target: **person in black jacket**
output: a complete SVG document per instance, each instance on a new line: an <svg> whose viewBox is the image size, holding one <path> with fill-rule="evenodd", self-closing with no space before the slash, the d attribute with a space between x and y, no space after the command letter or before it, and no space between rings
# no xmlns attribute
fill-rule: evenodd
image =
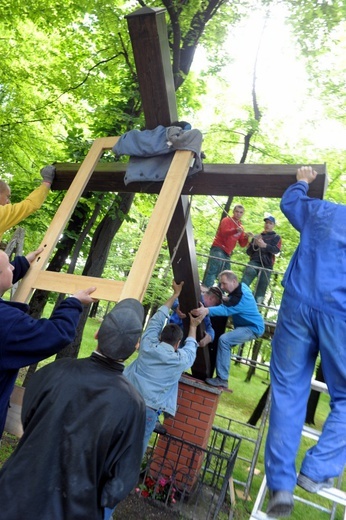
<svg viewBox="0 0 346 520"><path fill-rule="evenodd" d="M45 366L33 375L25 391L22 412L24 434L14 452L4 465L0 473L0 503L7 520L33 519L38 520L100 520L110 517L111 511L131 490L137 483L142 455L145 420L145 404L143 398L123 375L123 361L133 353L141 335L144 309L138 300L130 298L123 300L105 317L97 334L98 347L88 358L80 359L64 358Z"/></svg>
<svg viewBox="0 0 346 520"><path fill-rule="evenodd" d="M259 235L254 236L246 251L250 258L249 262L244 271L243 276L241 281L250 287L253 280L258 277L256 288L254 294L255 298L258 303L262 303L268 286L270 281L271 273L275 260L275 255L279 253L281 248L281 238L274 230L276 222L274 217L270 215L264 219L265 224L263 232Z"/></svg>

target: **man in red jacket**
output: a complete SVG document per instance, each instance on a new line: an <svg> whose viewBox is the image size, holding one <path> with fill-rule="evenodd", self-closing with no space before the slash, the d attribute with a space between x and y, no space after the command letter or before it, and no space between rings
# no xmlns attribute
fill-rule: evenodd
<svg viewBox="0 0 346 520"><path fill-rule="evenodd" d="M248 236L245 232L241 220L245 210L243 206L239 204L233 208L233 217L227 216L221 220L220 224L210 250L210 256L204 276L203 283L206 287L210 287L214 285L215 281L223 270L230 270L230 257L237 243L242 247L245 247L248 243Z"/></svg>

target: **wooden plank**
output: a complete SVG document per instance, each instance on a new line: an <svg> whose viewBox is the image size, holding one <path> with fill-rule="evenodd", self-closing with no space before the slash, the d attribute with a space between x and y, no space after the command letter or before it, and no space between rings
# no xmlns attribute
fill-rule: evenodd
<svg viewBox="0 0 346 520"><path fill-rule="evenodd" d="M264 165L238 164L204 164L204 171L187 178L182 189L182 194L189 195L205 195L224 196L280 198L286 189L296 181L296 172L301 165L270 164ZM95 171L87 184L86 191L138 192L143 193L159 193L163 182L135 182L125 186L124 179L127 164L119 163L100 163L95 167ZM68 189L78 170L79 164L63 163L56 163L57 172L51 189L56 190L64 190ZM317 179L310 186L309 193L310 197L323 198L327 185L326 164L310 164L318 173Z"/></svg>
<svg viewBox="0 0 346 520"><path fill-rule="evenodd" d="M182 311L187 314L190 310L199 306L200 296L200 286L198 274L198 267L192 225L189 215L189 204L187 195L179 199L167 233L167 237L171 258L173 258L172 267L175 279L179 282L183 280L185 283L179 299L179 305ZM212 377L212 371L208 347L198 349L195 363L192 368L192 375L198 379L204 380L208 377ZM203 337L205 329L204 324L198 327L197 334L197 339ZM187 336L189 327L189 316L184 321L184 335Z"/></svg>
<svg viewBox="0 0 346 520"><path fill-rule="evenodd" d="M128 25L136 66L146 124L146 128L152 129L160 125L168 126L178 119L174 84L164 9L156 9L145 7L127 16ZM172 265L174 277L177 281L184 280L185 284L179 302L186 311L196 307L200 296L198 273L191 219L190 215L186 215L186 207L187 201L180 197L177 203L175 211L171 220L167 236L168 245L172 256L174 252L177 241L181 238L179 250ZM202 368L199 374L204 379L210 375L209 349L198 349L198 356ZM184 331L187 336L189 322L189 317L184 322ZM197 330L198 338L203 335L204 325ZM133 186L129 186L132 191ZM179 259L184 259L182 263Z"/></svg>
<svg viewBox="0 0 346 520"><path fill-rule="evenodd" d="M144 7L132 13L126 17L133 50L143 109L147 129L153 129L160 125L167 126L178 119L174 83L170 57L170 53L165 15L165 9Z"/></svg>
<svg viewBox="0 0 346 520"><path fill-rule="evenodd" d="M40 246L43 247L43 251L31 266L27 274L21 283L14 296L14 301L27 301L32 294L34 285L39 272L45 269L50 256L62 233L90 178L104 150L111 149L116 143L119 137L98 138L94 141L85 159L81 165L50 225Z"/></svg>
<svg viewBox="0 0 346 520"><path fill-rule="evenodd" d="M191 151L177 151L175 154L154 209L146 229L121 295L121 299L129 297L136 298L142 301L153 271L159 253L178 201L193 155Z"/></svg>
<svg viewBox="0 0 346 520"><path fill-rule="evenodd" d="M72 295L79 290L94 286L98 288L96 290L92 295L92 297L97 299L115 302L119 301L121 293L124 287L125 282L112 280L108 279L57 272L49 271L41 271L38 274L34 282L33 288Z"/></svg>

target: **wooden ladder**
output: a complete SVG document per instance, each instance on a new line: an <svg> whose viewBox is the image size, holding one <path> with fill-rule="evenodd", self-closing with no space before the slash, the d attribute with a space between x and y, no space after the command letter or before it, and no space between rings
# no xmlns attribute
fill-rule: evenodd
<svg viewBox="0 0 346 520"><path fill-rule="evenodd" d="M112 148L120 137L110 137L96 139L82 164L53 219L40 246L44 250L32 265L13 296L12 301L27 302L35 288L60 293L73 294L79 290L94 286L98 289L92 295L98 299L116 302L129 297L142 301L153 271L155 264L182 190L194 155L192 151L176 151L147 226L126 282L100 278L76 275L50 271L45 271L49 258L85 188L103 152ZM19 437L23 434L20 416L24 389L16 388L12 392L5 430Z"/></svg>
<svg viewBox="0 0 346 520"><path fill-rule="evenodd" d="M31 266L27 274L20 284L12 300L24 302L28 300L35 288L54 292L72 294L78 290L93 286L97 288L93 296L97 299L112 301L116 302L129 297L135 298L142 301L153 271L159 253L183 187L194 154L190 151L176 151L146 229L126 282L78 275L45 271L49 258L85 188L102 154L113 147L120 137L97 138L93 143L88 154L79 169L52 221L40 246L44 250Z"/></svg>

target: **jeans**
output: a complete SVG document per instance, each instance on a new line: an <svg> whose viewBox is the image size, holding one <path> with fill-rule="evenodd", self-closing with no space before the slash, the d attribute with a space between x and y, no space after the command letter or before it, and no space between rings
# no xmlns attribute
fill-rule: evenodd
<svg viewBox="0 0 346 520"><path fill-rule="evenodd" d="M224 270L230 270L230 256L218 247L212 246L210 250L210 256L204 276L203 280L203 284L207 287L212 287L220 272Z"/></svg>
<svg viewBox="0 0 346 520"><path fill-rule="evenodd" d="M218 343L217 351L216 364L216 370L217 376L224 380L228 380L230 368L231 354L231 348L239 344L241 344L251 340L256 337L255 333L248 327L237 327L235 329L220 336Z"/></svg>
<svg viewBox="0 0 346 520"><path fill-rule="evenodd" d="M328 315L311 307L284 293L280 309L275 333L272 342L272 351L270 367L272 398L268 432L265 451L265 461L268 486L272 491L283 490L293 491L296 484L296 471L295 460L301 439L301 433L305 419L307 402L310 394L311 382L318 353L320 351L324 376L330 396L330 412L324 424L322 433L317 443L307 451L301 466L301 472L316 482L321 482L329 478L337 476L342 472L346 463L346 351L345 347L346 329L346 320L340 316Z"/></svg>
<svg viewBox="0 0 346 520"><path fill-rule="evenodd" d="M262 303L268 286L270 281L271 275L271 270L265 269L258 269L262 267L260 262L250 260L244 271L243 276L241 282L245 283L246 285L250 286L253 280L258 276L258 278L254 294L255 299L258 303Z"/></svg>
<svg viewBox="0 0 346 520"><path fill-rule="evenodd" d="M143 443L143 457L145 453L151 436L155 427L155 425L157 421L160 414L161 413L157 411L152 409L153 408L146 407L146 419L144 436Z"/></svg>
<svg viewBox="0 0 346 520"><path fill-rule="evenodd" d="M112 516L113 510L114 512L115 508L111 509L112 508L104 508L103 520L110 520Z"/></svg>

